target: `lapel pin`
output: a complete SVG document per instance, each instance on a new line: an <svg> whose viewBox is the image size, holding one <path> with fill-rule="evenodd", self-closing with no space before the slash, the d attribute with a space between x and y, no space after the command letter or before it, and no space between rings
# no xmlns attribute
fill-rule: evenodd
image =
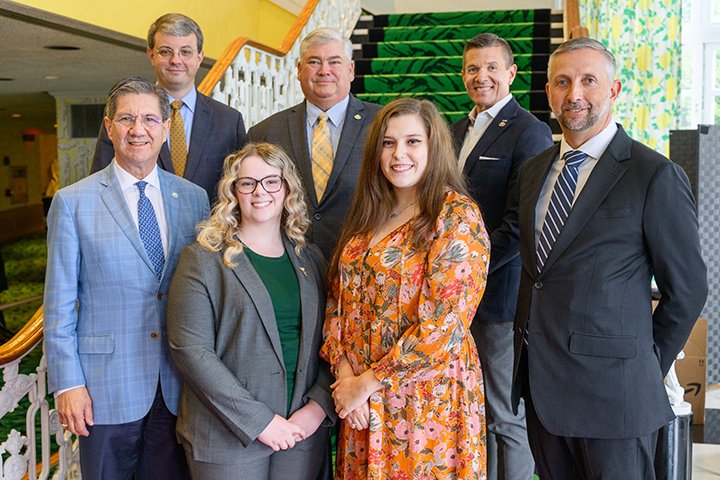
<svg viewBox="0 0 720 480"><path fill-rule="evenodd" d="M305 277L307 277L308 276L306 272L306 269L304 267L300 266L299 268Z"/></svg>
<svg viewBox="0 0 720 480"><path fill-rule="evenodd" d="M176 199L178 198L178 193L176 192L172 192L171 196Z"/></svg>
<svg viewBox="0 0 720 480"><path fill-rule="evenodd" d="M503 127L507 125L508 124L507 120L504 120L504 119L499 122L498 126L502 128Z"/></svg>
<svg viewBox="0 0 720 480"><path fill-rule="evenodd" d="M355 114L354 117L355 120L360 120L362 118L360 114Z"/></svg>

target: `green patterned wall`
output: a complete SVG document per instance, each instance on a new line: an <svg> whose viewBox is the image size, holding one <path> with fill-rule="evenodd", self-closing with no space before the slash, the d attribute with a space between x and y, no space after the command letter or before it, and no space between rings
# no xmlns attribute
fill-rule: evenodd
<svg viewBox="0 0 720 480"><path fill-rule="evenodd" d="M616 121L622 124L631 136L667 156L669 152L669 130L678 128L679 104L681 41L681 2L674 0L620 0L609 2L602 0L580 0L581 22L588 27L590 36L604 43L615 56L618 66L618 75L623 84L622 92L615 105L614 113Z"/></svg>

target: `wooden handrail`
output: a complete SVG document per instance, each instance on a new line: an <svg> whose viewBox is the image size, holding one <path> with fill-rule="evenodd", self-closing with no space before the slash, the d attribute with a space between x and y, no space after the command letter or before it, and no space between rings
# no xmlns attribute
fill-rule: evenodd
<svg viewBox="0 0 720 480"><path fill-rule="evenodd" d="M43 332L43 308L42 304L28 322L8 341L0 346L0 366L4 366L21 358L29 352L42 340Z"/></svg>
<svg viewBox="0 0 720 480"><path fill-rule="evenodd" d="M245 37L239 37L228 46L199 85L197 90L206 95L210 96L215 86L220 80L229 66L231 65L240 50L246 45L253 47L280 57L285 56L290 50L296 41L309 19L319 0L308 0L292 26L282 41L279 49L273 48Z"/></svg>
<svg viewBox="0 0 720 480"><path fill-rule="evenodd" d="M564 35L566 40L581 37L589 37L589 30L581 24L580 15L579 4L578 0L566 0L565 4L564 21Z"/></svg>

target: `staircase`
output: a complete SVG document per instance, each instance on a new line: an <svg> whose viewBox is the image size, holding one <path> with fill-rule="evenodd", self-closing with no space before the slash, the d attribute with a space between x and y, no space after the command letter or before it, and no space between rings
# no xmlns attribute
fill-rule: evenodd
<svg viewBox="0 0 720 480"><path fill-rule="evenodd" d="M544 10L520 10L377 15L361 17L352 36L356 76L352 86L353 94L363 100L384 104L400 96L412 96L433 101L450 123L468 114L472 107L461 78L462 54L465 43L476 34L485 32L494 33L508 41L513 50L518 72L511 90L520 105L551 126L554 132L558 132L557 124L551 117L545 92L547 61L553 45L562 42L562 12Z"/></svg>

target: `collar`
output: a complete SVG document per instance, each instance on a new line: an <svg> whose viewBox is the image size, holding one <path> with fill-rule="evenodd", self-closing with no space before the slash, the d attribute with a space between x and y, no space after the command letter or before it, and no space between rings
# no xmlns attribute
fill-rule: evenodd
<svg viewBox="0 0 720 480"><path fill-rule="evenodd" d="M349 95L333 106L325 112L334 126L337 127L343 122L349 102ZM319 107L306 100L306 110L307 120L310 126L314 126L320 113L323 112Z"/></svg>
<svg viewBox="0 0 720 480"><path fill-rule="evenodd" d="M605 128L593 137L576 149L582 151L591 157L598 159L605 151L618 131L618 127L612 118ZM560 159L568 151L573 149L566 141L563 136L560 146Z"/></svg>
<svg viewBox="0 0 720 480"><path fill-rule="evenodd" d="M197 100L197 90L193 87L186 95L179 99L183 101L185 107L187 107L190 111L190 112L194 114ZM171 103L177 99L168 93L169 102Z"/></svg>
<svg viewBox="0 0 720 480"><path fill-rule="evenodd" d="M112 162L114 172L119 182L123 192L130 188L138 188L134 185L139 181L141 181L129 173L120 166L114 158ZM153 169L146 177L141 179L160 191L159 173L157 165L155 165Z"/></svg>
<svg viewBox="0 0 720 480"><path fill-rule="evenodd" d="M492 106L480 113L487 114L493 120L499 113L510 101L514 97L511 93L497 102ZM478 115L477 108L478 107L474 107L468 115L470 119L471 124L474 125Z"/></svg>

